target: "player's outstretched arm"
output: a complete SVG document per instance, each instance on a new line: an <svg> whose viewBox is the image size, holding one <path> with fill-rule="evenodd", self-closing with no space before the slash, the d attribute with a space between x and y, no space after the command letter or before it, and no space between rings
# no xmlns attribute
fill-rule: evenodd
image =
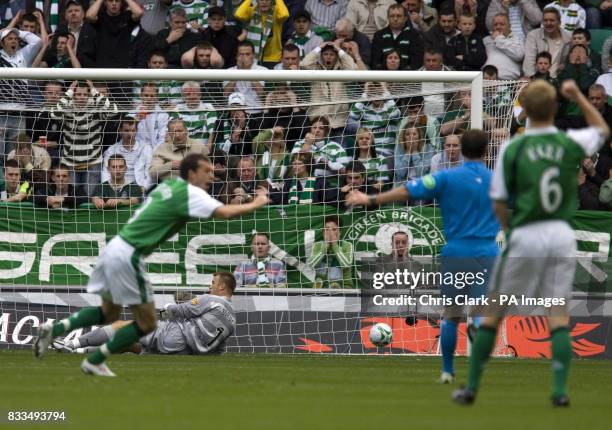
<svg viewBox="0 0 612 430"><path fill-rule="evenodd" d="M243 215L244 214L250 213L261 207L266 205L269 201L267 190L260 188L256 192L256 196L250 203L242 204L229 204L218 207L214 212L214 217L221 219L228 219Z"/></svg>
<svg viewBox="0 0 612 430"><path fill-rule="evenodd" d="M351 191L346 198L346 204L348 207L359 206L374 206L397 202L405 202L410 198L410 194L404 185L402 185L380 194L370 195L366 195L365 193L358 191Z"/></svg>
<svg viewBox="0 0 612 430"><path fill-rule="evenodd" d="M604 140L610 136L610 129L606 121L595 107L595 106L591 104L581 91L574 80L567 80L562 83L561 89L561 93L565 98L578 104L579 107L584 114L586 123L591 126L600 128L604 137Z"/></svg>

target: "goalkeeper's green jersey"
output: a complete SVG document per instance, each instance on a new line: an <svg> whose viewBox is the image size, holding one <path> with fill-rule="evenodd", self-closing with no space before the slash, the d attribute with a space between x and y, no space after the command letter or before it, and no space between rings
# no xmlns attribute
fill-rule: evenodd
<svg viewBox="0 0 612 430"><path fill-rule="evenodd" d="M175 234L192 218L209 218L222 203L214 199L205 191L180 178L165 180L152 191L147 200L133 215L121 230L119 235L143 255L148 255L162 243Z"/></svg>
<svg viewBox="0 0 612 430"><path fill-rule="evenodd" d="M503 147L495 172L491 188L491 198L495 200L507 200L514 210L510 223L511 228L538 221L553 220L569 221L577 207L577 175L583 158L595 154L603 143L603 137L599 129L593 127L577 130L570 130L566 133L558 130L554 127L539 129L530 129L522 135L516 137Z"/></svg>

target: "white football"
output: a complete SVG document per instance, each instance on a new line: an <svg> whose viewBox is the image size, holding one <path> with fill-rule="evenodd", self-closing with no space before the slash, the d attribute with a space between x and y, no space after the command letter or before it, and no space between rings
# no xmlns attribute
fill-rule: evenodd
<svg viewBox="0 0 612 430"><path fill-rule="evenodd" d="M369 339L375 346L379 347L383 347L388 345L392 342L393 335L391 327L387 324L383 323L375 323L371 328L369 334Z"/></svg>

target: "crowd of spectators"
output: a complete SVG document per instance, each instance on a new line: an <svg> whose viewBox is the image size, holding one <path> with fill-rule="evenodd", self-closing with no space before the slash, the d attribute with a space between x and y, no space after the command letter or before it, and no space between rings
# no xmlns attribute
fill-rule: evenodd
<svg viewBox="0 0 612 430"><path fill-rule="evenodd" d="M2 202L29 202L49 208L70 208L85 204L97 209L134 205L159 181L177 176L180 160L192 151L210 156L215 166L215 181L208 192L221 201L240 204L251 200L258 185L268 187L273 204L330 204L345 212L344 198L351 189L379 192L404 181L461 164L460 134L470 126L471 96L467 91L451 91L442 83L416 84L421 96L406 94L396 83L370 82L360 85L345 82L177 81L39 82L5 78L0 81L0 153L3 171L0 183ZM485 79L499 82L484 90L484 125L496 146L525 127L519 106L511 89L498 81L544 79L556 85L573 78L597 108L612 123L612 28L612 0L582 2L521 0L247 0L241 1L167 0L11 0L0 5L0 63L2 67L200 69L275 70L439 70L483 71ZM609 210L612 206L612 151L608 142L596 157L585 159L579 181L580 209ZM557 124L562 129L584 126L584 119L573 103L559 105ZM499 123L510 112L512 126Z"/></svg>

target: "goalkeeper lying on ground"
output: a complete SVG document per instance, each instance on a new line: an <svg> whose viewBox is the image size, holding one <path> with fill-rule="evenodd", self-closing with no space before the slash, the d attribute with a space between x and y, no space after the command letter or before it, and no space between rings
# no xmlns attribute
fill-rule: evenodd
<svg viewBox="0 0 612 430"><path fill-rule="evenodd" d="M223 351L226 340L234 333L236 324L235 312L230 301L236 285L235 279L231 273L223 272L218 272L213 277L212 283L209 294L202 295L184 303L167 305L162 312L163 320L159 322L155 330L140 339L138 343L131 346L125 351L165 354L189 354L198 355ZM91 347L97 347L102 345L110 339L118 329L132 322L130 321L116 321L115 323L96 329L74 340L55 339L52 346L59 351L66 352L76 352L78 348L83 348L83 352L89 352Z"/></svg>

